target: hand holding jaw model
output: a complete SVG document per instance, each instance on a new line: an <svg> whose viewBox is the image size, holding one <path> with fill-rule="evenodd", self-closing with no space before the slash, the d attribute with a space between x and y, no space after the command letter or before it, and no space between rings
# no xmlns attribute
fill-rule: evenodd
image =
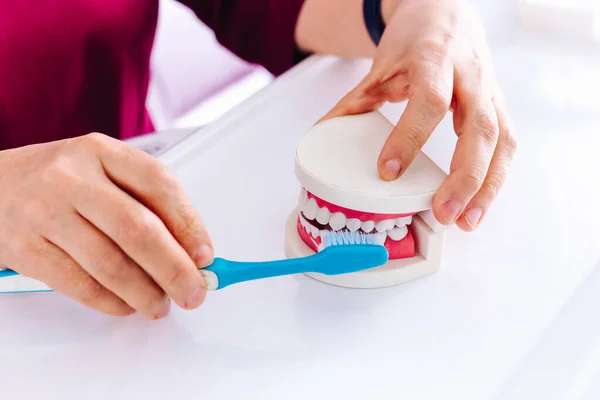
<svg viewBox="0 0 600 400"><path fill-rule="evenodd" d="M503 184L516 150L516 144L501 90L495 77L482 25L467 1L404 0L397 3L375 52L373 64L367 76L336 105L299 143L296 158L296 173L303 187L298 208L291 214L286 227L286 252L290 258L317 250L321 231L345 229L376 233L388 250L391 260L386 266L359 273L335 277L313 276L318 279L343 286L374 287L393 285L434 272L440 267L444 238L443 225L454 224L466 231L473 231L481 222ZM449 110L453 113L454 126L458 140L448 177L421 153L421 148ZM408 100L407 108L395 127L376 112L386 101L398 102Z"/></svg>
<svg viewBox="0 0 600 400"><path fill-rule="evenodd" d="M432 200L432 209L436 219L444 224L456 224L461 230L472 231L481 223L503 184L517 148L503 94L495 76L483 26L469 2L462 0L403 0L398 2L387 24L381 40L375 52L372 66L366 77L337 104L323 119L376 111L386 102L408 101L405 112L392 129L375 160L382 180L394 180L403 175L437 126L450 110L453 114L454 129L458 138L448 177L441 184Z"/></svg>

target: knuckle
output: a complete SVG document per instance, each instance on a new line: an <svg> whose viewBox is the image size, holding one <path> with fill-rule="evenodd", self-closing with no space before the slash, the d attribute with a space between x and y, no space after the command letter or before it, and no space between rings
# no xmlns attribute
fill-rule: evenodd
<svg viewBox="0 0 600 400"><path fill-rule="evenodd" d="M401 142L402 149L407 149L411 152L417 152L421 148L424 137L426 137L426 133L422 127L418 126L410 126L405 130L405 134L402 137L402 144Z"/></svg>
<svg viewBox="0 0 600 400"><path fill-rule="evenodd" d="M86 274L84 277L80 278L78 282L76 282L76 286L81 298L83 303L87 305L93 305L97 303L103 298L106 293L106 289L91 276Z"/></svg>
<svg viewBox="0 0 600 400"><path fill-rule="evenodd" d="M449 110L451 102L451 95L447 93L440 88L434 85L430 85L424 94L425 98L424 107L423 113L429 117L434 117L444 115Z"/></svg>
<svg viewBox="0 0 600 400"><path fill-rule="evenodd" d="M82 137L82 142L89 144L95 147L104 146L108 144L109 140L108 136L98 132L92 132Z"/></svg>
<svg viewBox="0 0 600 400"><path fill-rule="evenodd" d="M72 139L70 142L72 147L78 152L82 152L85 154L98 156L101 152L106 150L110 148L113 144L116 139L114 139L104 134L97 132L92 132L80 137Z"/></svg>
<svg viewBox="0 0 600 400"><path fill-rule="evenodd" d="M510 160L512 160L518 150L518 146L519 146L517 138L509 131L508 130L503 139L505 149L506 157Z"/></svg>
<svg viewBox="0 0 600 400"><path fill-rule="evenodd" d="M188 273L191 271L186 267L184 263L175 263L170 269L169 275L166 281L169 288L178 287L180 282L187 280Z"/></svg>
<svg viewBox="0 0 600 400"><path fill-rule="evenodd" d="M503 183L503 179L500 176L492 175L486 178L482 185L480 191L487 197L495 198L498 194L502 187Z"/></svg>
<svg viewBox="0 0 600 400"><path fill-rule="evenodd" d="M153 167L149 168L149 172L151 181L155 182L159 189L166 194L172 195L172 194L180 192L182 189L180 182L175 173L169 168L159 163L155 163Z"/></svg>
<svg viewBox="0 0 600 400"><path fill-rule="evenodd" d="M133 243L140 245L152 243L156 237L159 225L157 217L149 211L142 209L135 211L129 210L120 218L121 224L121 229L124 236Z"/></svg>
<svg viewBox="0 0 600 400"><path fill-rule="evenodd" d="M52 159L47 167L42 170L39 175L39 181L35 181L50 190L50 191L64 195L69 193L82 181L78 176L77 160L68 154L59 154Z"/></svg>
<svg viewBox="0 0 600 400"><path fill-rule="evenodd" d="M180 218L180 224L178 228L179 231L196 236L203 233L204 229L203 224L195 211L192 206L184 204L179 208L181 209Z"/></svg>
<svg viewBox="0 0 600 400"><path fill-rule="evenodd" d="M75 161L70 155L66 154L60 154L55 157L51 162L48 168L45 169L42 175L45 180L50 182L54 184L58 182L62 182L65 180L70 180L75 177L75 171L77 170L75 165Z"/></svg>
<svg viewBox="0 0 600 400"><path fill-rule="evenodd" d="M438 61L446 57L449 51L450 44L455 40L455 36L450 32L448 32L443 35L438 37L429 37L421 41L420 42L418 47L421 53L421 57L428 60L434 61Z"/></svg>
<svg viewBox="0 0 600 400"><path fill-rule="evenodd" d="M126 303L115 297L111 299L112 294L92 277L89 275L85 275L82 279L80 276L78 283L76 284L79 300L82 304L95 309L106 315L115 316L125 316L130 314L130 308Z"/></svg>
<svg viewBox="0 0 600 400"><path fill-rule="evenodd" d="M470 193L474 193L478 191L481 187L484 181L484 174L477 169L473 168L463 175L462 182L465 189Z"/></svg>
<svg viewBox="0 0 600 400"><path fill-rule="evenodd" d="M480 59L475 55L468 63L468 73L470 79L476 82L483 82L484 78L484 71L483 66Z"/></svg>
<svg viewBox="0 0 600 400"><path fill-rule="evenodd" d="M104 250L97 256L95 268L100 271L110 281L123 280L128 262L125 255L120 251L112 248Z"/></svg>
<svg viewBox="0 0 600 400"><path fill-rule="evenodd" d="M475 121L475 125L477 130L479 134L484 140L488 144L495 146L498 139L500 129L498 123L497 118L494 118L489 112L485 111L481 111L476 114Z"/></svg>
<svg viewBox="0 0 600 400"><path fill-rule="evenodd" d="M464 53L464 61L461 62L460 66L463 74L468 74L469 80L477 82L483 82L486 74L485 61L482 55L478 50L479 49L475 49L471 52Z"/></svg>
<svg viewBox="0 0 600 400"><path fill-rule="evenodd" d="M455 9L447 12L446 19L447 17L446 23L447 28L448 26L448 30L445 32L454 32L461 22L460 13L461 9Z"/></svg>

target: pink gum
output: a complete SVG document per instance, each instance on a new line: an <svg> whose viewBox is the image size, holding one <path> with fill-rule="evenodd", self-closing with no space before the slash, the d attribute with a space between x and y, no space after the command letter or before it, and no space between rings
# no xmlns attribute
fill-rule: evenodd
<svg viewBox="0 0 600 400"><path fill-rule="evenodd" d="M360 211L353 210L338 206L328 202L321 199L309 192L307 192L308 198L313 198L316 202L320 209L321 208L325 207L332 213L340 212L344 214L348 219L353 218L358 219L362 221L366 221L370 220L376 222L384 220L393 219L409 216L416 214L417 213L395 214L379 214L371 213Z"/></svg>

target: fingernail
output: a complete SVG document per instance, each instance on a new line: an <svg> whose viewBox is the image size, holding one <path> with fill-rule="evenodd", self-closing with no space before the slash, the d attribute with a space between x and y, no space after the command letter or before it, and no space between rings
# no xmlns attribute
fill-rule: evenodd
<svg viewBox="0 0 600 400"><path fill-rule="evenodd" d="M459 213L461 209L461 205L456 202L451 200L444 203L443 208L444 216L448 222L449 223L454 223L457 218Z"/></svg>
<svg viewBox="0 0 600 400"><path fill-rule="evenodd" d="M206 292L207 291L203 288L197 288L187 300L185 304L185 308L188 309L192 309L198 307L202 302L205 296Z"/></svg>
<svg viewBox="0 0 600 400"><path fill-rule="evenodd" d="M476 228L481 218L483 212L481 208L470 208L465 214L465 219L468 225L472 228Z"/></svg>
<svg viewBox="0 0 600 400"><path fill-rule="evenodd" d="M400 174L401 166L399 161L397 160L392 159L385 162L383 166L383 178L387 180L392 180L397 178Z"/></svg>
<svg viewBox="0 0 600 400"><path fill-rule="evenodd" d="M156 315L155 319L160 319L165 317L169 314L171 307L171 302L170 298L167 297L165 303L162 308L160 312L157 314Z"/></svg>
<svg viewBox="0 0 600 400"><path fill-rule="evenodd" d="M209 265L212 261L213 255L213 251L211 247L205 244L200 247L200 249L195 253L194 260L195 262L198 267L204 267Z"/></svg>

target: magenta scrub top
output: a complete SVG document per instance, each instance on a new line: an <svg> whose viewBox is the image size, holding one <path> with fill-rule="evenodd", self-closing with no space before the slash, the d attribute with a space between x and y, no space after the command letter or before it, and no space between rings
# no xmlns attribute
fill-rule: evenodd
<svg viewBox="0 0 600 400"><path fill-rule="evenodd" d="M83 135L92 132L101 132L114 137L124 139L152 131L152 124L145 106L150 74L150 58L157 22L159 0L3 0L0 12L0 150ZM200 19L213 30L221 44L249 62L262 65L276 76L291 67L297 54L294 41L295 25L303 0L188 0L182 2L193 10Z"/></svg>

